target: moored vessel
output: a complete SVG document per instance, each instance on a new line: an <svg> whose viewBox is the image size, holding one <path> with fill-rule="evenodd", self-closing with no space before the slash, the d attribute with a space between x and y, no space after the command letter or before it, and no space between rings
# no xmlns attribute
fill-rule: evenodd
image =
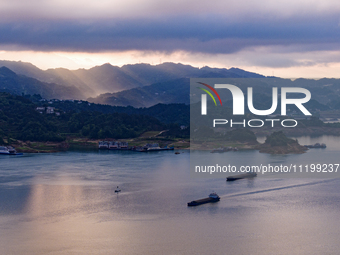
<svg viewBox="0 0 340 255"><path fill-rule="evenodd" d="M105 141L99 141L98 148L101 149L109 149L109 142Z"/></svg>
<svg viewBox="0 0 340 255"><path fill-rule="evenodd" d="M112 142L110 142L109 145L109 149L112 150L118 149L118 143L114 141Z"/></svg>
<svg viewBox="0 0 340 255"><path fill-rule="evenodd" d="M323 143L319 144L321 143L316 143L313 145L304 145L305 147L310 148L326 148L326 144Z"/></svg>
<svg viewBox="0 0 340 255"><path fill-rule="evenodd" d="M10 146L0 146L0 154L3 155L22 155L22 153L17 153L17 152L14 147Z"/></svg>

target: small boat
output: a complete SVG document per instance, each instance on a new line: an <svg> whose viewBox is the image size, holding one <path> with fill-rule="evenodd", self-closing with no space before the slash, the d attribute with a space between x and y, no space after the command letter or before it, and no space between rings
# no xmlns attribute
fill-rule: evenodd
<svg viewBox="0 0 340 255"><path fill-rule="evenodd" d="M220 197L218 196L216 192L212 192L214 193L209 194L208 198L205 198L197 200L192 201L188 203L187 202L187 206L191 207L192 206L196 206L207 203L214 203L220 201Z"/></svg>
<svg viewBox="0 0 340 255"><path fill-rule="evenodd" d="M115 193L117 193L121 192L121 191L117 185L116 191L115 189Z"/></svg>
<svg viewBox="0 0 340 255"><path fill-rule="evenodd" d="M10 146L0 146L0 154L3 155L22 155L22 153L17 153L17 152L14 147Z"/></svg>
<svg viewBox="0 0 340 255"><path fill-rule="evenodd" d="M175 152L175 154L180 154L180 152Z"/></svg>
<svg viewBox="0 0 340 255"><path fill-rule="evenodd" d="M323 143L319 144L321 143L316 143L313 145L304 145L305 147L310 148L326 148L326 144Z"/></svg>

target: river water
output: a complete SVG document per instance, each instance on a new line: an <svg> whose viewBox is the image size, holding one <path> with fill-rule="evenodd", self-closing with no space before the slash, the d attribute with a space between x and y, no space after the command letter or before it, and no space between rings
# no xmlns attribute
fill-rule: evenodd
<svg viewBox="0 0 340 255"><path fill-rule="evenodd" d="M142 153L126 151L72 151L49 154L25 154L21 156L0 156L0 254L193 254L339 254L340 214L340 179L298 178L282 178L274 175L270 178L257 178L226 183L225 178L192 178L189 171L190 159L190 151L180 150L181 154L175 155L173 151ZM252 151L244 153L225 154L249 159L259 157L264 163L283 159L287 162L291 159L299 163L299 160L328 158L336 163L340 154L339 138L325 136L317 138L302 138L307 143L326 142L327 149L311 150L301 155L273 156ZM212 191L216 191L221 197L221 202L193 207L187 207L187 202L207 196ZM114 192L117 186L123 191L118 194ZM199 152L206 155L210 152Z"/></svg>

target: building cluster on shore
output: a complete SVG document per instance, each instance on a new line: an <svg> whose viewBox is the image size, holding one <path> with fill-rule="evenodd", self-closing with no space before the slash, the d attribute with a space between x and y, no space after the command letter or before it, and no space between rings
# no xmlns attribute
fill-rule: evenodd
<svg viewBox="0 0 340 255"><path fill-rule="evenodd" d="M127 142L108 141L100 141L99 144L98 148L101 149L118 150L125 150L129 149L128 144Z"/></svg>

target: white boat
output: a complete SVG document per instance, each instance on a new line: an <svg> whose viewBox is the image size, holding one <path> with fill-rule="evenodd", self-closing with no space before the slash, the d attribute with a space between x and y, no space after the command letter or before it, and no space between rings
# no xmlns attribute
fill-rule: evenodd
<svg viewBox="0 0 340 255"><path fill-rule="evenodd" d="M122 150L127 149L128 149L128 143L126 142L121 142L120 145L120 149L124 149Z"/></svg>
<svg viewBox="0 0 340 255"><path fill-rule="evenodd" d="M15 149L14 147L9 146L5 147L7 146L0 146L0 154L7 155L18 155L18 154Z"/></svg>
<svg viewBox="0 0 340 255"><path fill-rule="evenodd" d="M101 149L109 149L109 143L105 141L100 141L99 144L98 148Z"/></svg>
<svg viewBox="0 0 340 255"><path fill-rule="evenodd" d="M128 143L126 142L118 142L114 141L110 142L103 141L102 143L108 143L109 145L108 144L108 149L113 150L124 150L128 149ZM107 148L102 148L105 149Z"/></svg>
<svg viewBox="0 0 340 255"><path fill-rule="evenodd" d="M147 151L158 151L162 149L160 148L158 143L153 143L155 144L147 144Z"/></svg>
<svg viewBox="0 0 340 255"><path fill-rule="evenodd" d="M109 145L109 149L114 150L114 149L118 149L118 143L116 142L110 142Z"/></svg>

